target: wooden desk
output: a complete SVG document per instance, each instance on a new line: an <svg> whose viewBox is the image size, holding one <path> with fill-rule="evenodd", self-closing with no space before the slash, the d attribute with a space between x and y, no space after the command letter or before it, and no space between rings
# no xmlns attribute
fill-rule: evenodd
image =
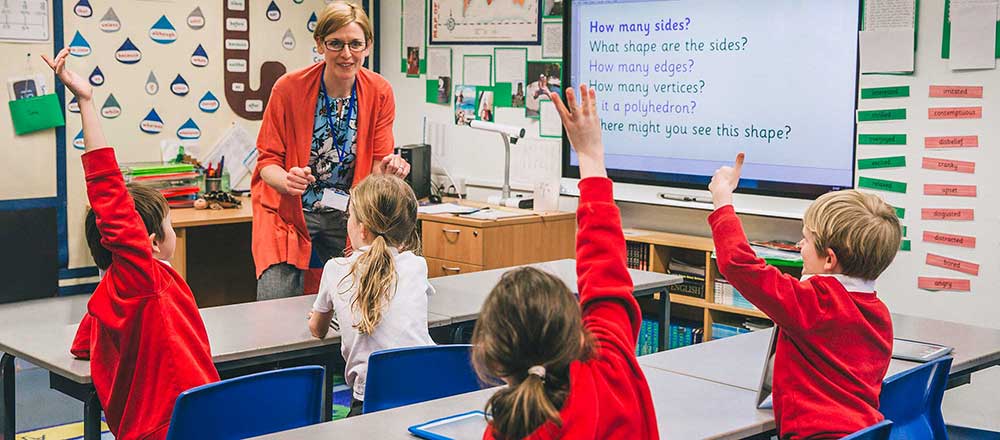
<svg viewBox="0 0 1000 440"><path fill-rule="evenodd" d="M535 213L531 211L506 208L490 208L498 210L523 213L527 216L487 220L468 219L451 214L417 214L421 222L423 254L428 264L430 278L575 257L574 251L576 224L574 212ZM488 204L462 200L461 205L483 207Z"/></svg>
<svg viewBox="0 0 1000 440"><path fill-rule="evenodd" d="M252 301L256 300L256 280L251 247L252 204L249 197L240 197L242 207L235 209L211 210L196 210L192 208L171 209L171 220L177 236L177 243L171 265L190 285L199 307L206 307Z"/></svg>
<svg viewBox="0 0 1000 440"><path fill-rule="evenodd" d="M648 367L642 367L649 385L658 423L660 439L739 439L771 430L775 427L772 411L755 409L755 393L742 389ZM492 388L379 412L258 437L262 440L325 439L330 438L370 438L408 440L414 438L407 431L407 427L435 419L472 410L483 409L487 400L498 388Z"/></svg>

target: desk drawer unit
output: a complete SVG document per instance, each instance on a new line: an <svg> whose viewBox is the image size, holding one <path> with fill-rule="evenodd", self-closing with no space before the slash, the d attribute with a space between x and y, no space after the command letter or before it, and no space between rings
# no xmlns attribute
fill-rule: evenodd
<svg viewBox="0 0 1000 440"><path fill-rule="evenodd" d="M428 267L428 277L431 278L475 272L484 270L483 266L467 264L450 261L425 256Z"/></svg>
<svg viewBox="0 0 1000 440"><path fill-rule="evenodd" d="M466 265L480 266L484 264L483 253L484 231L480 228L428 221L424 221L422 225L422 237L424 256L454 262L460 262Z"/></svg>

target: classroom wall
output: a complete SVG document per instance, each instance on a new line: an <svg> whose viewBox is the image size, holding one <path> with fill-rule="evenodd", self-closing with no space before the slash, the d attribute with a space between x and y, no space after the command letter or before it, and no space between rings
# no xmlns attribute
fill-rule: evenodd
<svg viewBox="0 0 1000 440"><path fill-rule="evenodd" d="M860 101L859 109L907 108L909 117L906 121L859 124L859 133L908 133L908 145L892 147L860 146L858 158L906 155L907 168L859 171L857 175L909 182L907 194L880 193L889 203L907 209L903 221L912 250L902 252L878 282L878 290L891 311L999 328L994 312L1000 305L1000 298L989 289L998 283L998 251L1000 247L1000 206L982 202L993 199L999 186L991 166L999 157L990 147L1000 133L992 107L1000 82L996 70L952 72L947 61L940 58L944 0L920 1L915 75L861 75L860 86L910 85L911 97ZM398 69L383 68L382 74L394 85L398 110L395 126L396 144L416 143L425 139L434 147L434 165L442 165L456 180L467 182L469 198L482 200L496 193L503 178L503 146L497 136L454 125L453 107L424 103L424 76L412 79ZM511 175L514 188L530 193L536 183L560 177L560 140L539 138L537 121L523 117L523 109L499 108L496 121L525 127L529 137L513 149ZM625 202L619 204L625 226L707 236L711 234L705 220L709 211ZM402 6L402 0L382 1L382 66L391 66L401 57L401 24L396 18ZM801 221L742 215L750 239L783 239L797 241L801 236ZM938 152L923 149L924 136L979 134L981 148ZM984 105L984 119L959 121L928 121L927 107L962 105ZM985 86L985 100L926 99L930 84ZM940 222L919 220L921 207L975 207L976 222ZM917 276L965 278L972 280L972 293L932 292L917 289ZM977 161L979 166L973 176L920 169L923 156ZM923 183L977 184L979 193L977 198L935 197L923 196ZM979 237L975 250L921 242L923 230L972 235ZM923 264L928 252L982 264L978 277ZM453 46L453 78L461 78L461 59L464 54L493 54L494 45ZM528 60L540 60L540 46L528 46ZM563 210L575 208L575 199L563 197L559 205Z"/></svg>
<svg viewBox="0 0 1000 440"><path fill-rule="evenodd" d="M271 61L283 64L289 71L312 64L314 45L308 23L311 15L321 10L328 2L321 0L277 1L281 17L274 20L265 17L270 0L234 0L210 2L178 2L115 0L92 2L92 15L78 14L76 0L54 2L62 8L51 16L53 21L60 18L65 32L58 35L53 30L52 37L69 46L78 31L91 47L90 55L70 58L68 66L87 78L98 66L106 79L103 85L95 86L94 101L100 111L112 93L121 107L120 116L106 115L101 120L109 142L118 148L118 158L121 163L160 160L161 146L182 144L196 157L208 153L231 125L238 124L255 140L259 126L259 110L239 115L230 106L226 96L224 77L228 65L223 57L225 17L223 9L228 4L244 8L249 17L249 54L247 92L251 93L261 88L262 64ZM58 185L66 185L65 250L61 286L92 282L94 277L75 279L76 275L90 271L72 271L93 266L83 232L83 220L87 204L80 158L83 151L72 144L81 129L78 114L66 112L66 144L63 149L66 166L65 182L58 182L55 170L57 151L55 129L24 136L14 136L8 111L4 105L0 119L0 130L10 134L4 147L0 149L0 161L19 164L5 169L0 176L0 201L56 196ZM12 61L0 67L8 76L22 73L25 69L26 52L32 53L31 69L36 72L49 72L37 55L54 51L52 39L48 43L27 45L0 43L0 56ZM169 42L154 42L150 30L165 15L176 33L176 39ZM128 38L142 53L141 61L133 64L120 63L114 56ZM145 133L138 128L152 108L163 120L162 132L153 134ZM190 117L201 132L197 139L179 139L178 130ZM221 102L218 111L210 112L199 109L199 100L209 91ZM120 22L120 30L109 32L102 30L101 23L110 7ZM190 91L184 97L171 93L171 84L179 73L188 84ZM190 61L199 44L209 57L207 66L197 67ZM188 17L198 7L204 17L204 26L188 25ZM156 77L160 89L154 94L146 93L146 82L151 71ZM282 44L287 32L291 32L296 44L290 48ZM232 185L247 187L249 178L245 180ZM49 74L49 86L53 86L54 78ZM73 96L64 98L67 106Z"/></svg>

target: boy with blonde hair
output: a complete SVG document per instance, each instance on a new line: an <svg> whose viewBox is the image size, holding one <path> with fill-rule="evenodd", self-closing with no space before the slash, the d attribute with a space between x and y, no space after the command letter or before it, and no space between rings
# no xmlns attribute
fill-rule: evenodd
<svg viewBox="0 0 1000 440"><path fill-rule="evenodd" d="M709 216L720 272L743 296L771 318L778 328L772 384L774 409L780 439L815 439L840 438L884 419L878 409L881 384L888 368L892 350L892 324L888 309L875 294L874 281L891 263L901 243L901 228L893 208L876 196L852 190L832 192L819 197L805 212L802 241L803 277L799 280L768 265L753 252L732 205L732 195L739 181L744 155L739 153L734 167L723 167L716 171L709 186L716 210Z"/></svg>

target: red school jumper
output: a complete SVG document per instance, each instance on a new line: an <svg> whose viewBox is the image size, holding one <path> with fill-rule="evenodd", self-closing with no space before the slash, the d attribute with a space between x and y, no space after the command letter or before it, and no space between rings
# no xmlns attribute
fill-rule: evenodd
<svg viewBox="0 0 1000 440"><path fill-rule="evenodd" d="M593 335L595 344L593 357L585 362L575 361L570 366L570 391L561 411L562 427L557 426L551 421L540 426L528 439L659 439L657 421L648 385L634 355L641 321L640 309L633 295L633 284L626 266L625 242L618 209L613 200L611 179L592 177L579 181L580 200L577 212L578 229L576 250L578 283L584 326ZM493 433L491 425L484 434L484 439L493 440Z"/></svg>
<svg viewBox="0 0 1000 440"><path fill-rule="evenodd" d="M779 328L772 381L774 411L781 439L828 439L839 438L881 421L884 417L878 410L881 385L891 358L893 332L889 311L873 292L848 291L835 276L814 276L802 281L780 271L756 256L749 245L741 224L731 204L714 211L708 218L712 230L719 270L736 290L773 320Z"/></svg>
<svg viewBox="0 0 1000 440"><path fill-rule="evenodd" d="M220 380L211 356L207 333L191 291L183 279L169 266L153 258L148 234L127 190L112 148L102 148L82 155L82 160L87 182L88 196L102 237L101 244L112 252L112 262L88 303L88 313L83 317L70 351L76 357L90 360L92 380L112 433L120 440L165 438L176 398L184 390Z"/></svg>

